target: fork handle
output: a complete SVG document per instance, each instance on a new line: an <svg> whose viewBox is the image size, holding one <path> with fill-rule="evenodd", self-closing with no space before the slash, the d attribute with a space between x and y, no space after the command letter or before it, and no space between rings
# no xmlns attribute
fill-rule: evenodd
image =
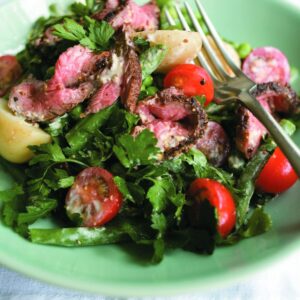
<svg viewBox="0 0 300 300"><path fill-rule="evenodd" d="M300 150L290 137L285 133L283 129L270 113L266 110L263 107L257 100L257 99L247 92L242 92L239 96L239 100L251 111L260 122L264 125L271 135L276 143L280 148L290 162L298 176L300 179Z"/></svg>

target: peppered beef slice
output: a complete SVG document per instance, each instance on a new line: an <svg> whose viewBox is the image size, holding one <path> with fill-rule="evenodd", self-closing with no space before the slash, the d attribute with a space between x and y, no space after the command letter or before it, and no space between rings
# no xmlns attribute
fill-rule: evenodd
<svg viewBox="0 0 300 300"><path fill-rule="evenodd" d="M112 0L114 1L106 1L106 5L102 11L96 13L93 17L98 20L104 20L110 23L114 29L119 29L127 26L134 30L138 31L145 30L154 30L158 28L159 22L159 17L160 11L154 0L142 6L140 6L131 0L119 1Z"/></svg>
<svg viewBox="0 0 300 300"><path fill-rule="evenodd" d="M205 112L200 105L195 99L187 97L180 90L173 88L166 89L158 93L154 96L149 97L144 100L139 102L135 112L140 116L141 120L140 124L134 129L133 134L136 134L146 128L154 133L158 141L158 145L164 154L164 158L175 156L190 149L203 134L207 123L207 117Z"/></svg>
<svg viewBox="0 0 300 300"><path fill-rule="evenodd" d="M218 122L209 121L202 137L198 139L196 143L196 147L205 155L210 163L215 166L218 167L222 166L226 161L230 152L230 144L228 136L222 126Z"/></svg>
<svg viewBox="0 0 300 300"><path fill-rule="evenodd" d="M9 101L9 105L10 109L19 115L24 116L27 120L40 122L50 120L68 111L89 97L95 91L94 80L95 75L98 71L98 62L106 59L109 54L108 52L104 52L97 54L82 46L78 45L69 49L61 54L55 66L54 76L48 82L43 82L29 79L13 88L10 94Z"/></svg>

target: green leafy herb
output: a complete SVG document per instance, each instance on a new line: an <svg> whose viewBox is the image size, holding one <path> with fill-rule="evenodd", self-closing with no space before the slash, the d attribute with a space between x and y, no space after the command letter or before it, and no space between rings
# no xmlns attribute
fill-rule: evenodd
<svg viewBox="0 0 300 300"><path fill-rule="evenodd" d="M124 167L129 168L133 168L142 165L146 165L151 164L156 161L156 157L159 152L159 148L156 147L157 141L153 133L146 129L139 134L135 137L129 134L125 134L120 137L117 141L113 148L115 154Z"/></svg>
<svg viewBox="0 0 300 300"><path fill-rule="evenodd" d="M104 49L108 49L110 40L114 34L114 30L109 23L108 23L104 21L98 22L92 19L88 19L89 25L89 30L90 34L89 35L89 39L98 47Z"/></svg>
<svg viewBox="0 0 300 300"><path fill-rule="evenodd" d="M149 48L144 52L140 55L140 60L142 71L142 75L144 80L148 75L151 75L158 67L161 63L165 57L167 53L167 49L166 46L162 45L157 45Z"/></svg>
<svg viewBox="0 0 300 300"><path fill-rule="evenodd" d="M123 195L124 199L127 200L127 199L131 201L132 202L134 202L133 196L131 194L127 186L126 180L121 177L117 176L115 176L114 179L114 181L117 185L120 191Z"/></svg>
<svg viewBox="0 0 300 300"><path fill-rule="evenodd" d="M69 8L73 14L80 17L84 17L93 13L101 10L103 6L103 5L102 1L94 0L86 0L84 4L80 2L76 2L71 4Z"/></svg>
<svg viewBox="0 0 300 300"><path fill-rule="evenodd" d="M154 185L150 188L149 189L147 193L147 197L152 205L153 206L153 210L155 213L159 213L163 211L166 208L167 204L168 198L175 195L176 192L175 187L173 183L172 178L169 177L161 178L160 177L155 180Z"/></svg>
<svg viewBox="0 0 300 300"><path fill-rule="evenodd" d="M74 152L81 150L89 141L93 136L96 130L101 128L106 122L117 106L113 105L109 107L102 110L95 114L91 114L80 121L66 134L66 138L71 148L71 151Z"/></svg>
<svg viewBox="0 0 300 300"><path fill-rule="evenodd" d="M264 233L268 231L272 226L272 222L270 216L265 212L264 211L262 207L259 207L254 210L245 227L241 233L240 233L242 237L247 238L253 237Z"/></svg>
<svg viewBox="0 0 300 300"><path fill-rule="evenodd" d="M196 100L200 103L201 106L205 106L204 105L206 101L206 97L203 95L201 96L195 96Z"/></svg>
<svg viewBox="0 0 300 300"><path fill-rule="evenodd" d="M299 78L299 69L293 66L291 68L291 77L290 82L291 86L293 84L295 84L295 83Z"/></svg>
<svg viewBox="0 0 300 300"><path fill-rule="evenodd" d="M238 193L236 197L237 222L237 228L245 224L247 215L252 197L254 193L255 189L255 181L257 177L268 160L271 154L262 147L257 153L249 162L246 166L237 183Z"/></svg>
<svg viewBox="0 0 300 300"><path fill-rule="evenodd" d="M56 137L62 134L65 127L68 126L69 119L67 114L62 115L64 116L58 117L53 121L49 123L47 129L46 127L46 131L53 137Z"/></svg>
<svg viewBox="0 0 300 300"><path fill-rule="evenodd" d="M40 218L42 218L46 216L57 207L57 201L53 199L43 199L35 202L34 205L27 206L27 212L18 214L18 223L19 225L26 224L31 224L33 223Z"/></svg>
<svg viewBox="0 0 300 300"><path fill-rule="evenodd" d="M290 120L286 119L282 119L280 122L280 124L281 126L288 135L291 136L296 132L296 125Z"/></svg>
<svg viewBox="0 0 300 300"><path fill-rule="evenodd" d="M63 24L57 24L54 26L54 30L53 34L63 39L79 42L86 37L86 32L82 25L81 25L72 19L68 18L65 18Z"/></svg>
<svg viewBox="0 0 300 300"><path fill-rule="evenodd" d="M270 230L272 226L272 221L270 215L269 215L264 211L262 207L258 207L253 210L253 211L251 215L248 219L243 226L240 227L237 231L230 235L225 239L218 240L218 244L225 245L231 245L235 244L241 240L241 239L254 237L258 235L260 235Z"/></svg>
<svg viewBox="0 0 300 300"><path fill-rule="evenodd" d="M88 29L87 30L81 25L72 19L66 17L63 24L57 24L54 26L54 30L53 34L63 39L78 42L84 46L88 47L92 50L104 50L108 49L111 39L115 32L111 25L104 21L99 22L93 19L86 17L85 19L88 25Z"/></svg>
<svg viewBox="0 0 300 300"><path fill-rule="evenodd" d="M16 198L17 197L24 194L23 188L22 185L17 185L9 189L2 191L0 191L0 202L10 202Z"/></svg>

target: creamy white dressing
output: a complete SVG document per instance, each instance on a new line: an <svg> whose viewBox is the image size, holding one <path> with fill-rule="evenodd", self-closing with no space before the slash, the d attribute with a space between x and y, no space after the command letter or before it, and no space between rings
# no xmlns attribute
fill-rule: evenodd
<svg viewBox="0 0 300 300"><path fill-rule="evenodd" d="M116 83L120 83L122 76L123 71L124 61L123 57L118 57L114 52L112 55L112 65L110 69L105 69L101 74L99 78L99 79L103 85L111 81L115 82Z"/></svg>

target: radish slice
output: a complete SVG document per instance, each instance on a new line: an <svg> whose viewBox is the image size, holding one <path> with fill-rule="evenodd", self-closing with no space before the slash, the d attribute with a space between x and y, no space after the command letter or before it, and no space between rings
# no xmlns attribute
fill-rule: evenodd
<svg viewBox="0 0 300 300"><path fill-rule="evenodd" d="M287 59L285 55L279 50L275 48L271 47L264 47L262 48L258 48L253 50L244 62L243 67L243 72L252 80L257 83L277 82L284 85L290 82L290 67Z"/></svg>

